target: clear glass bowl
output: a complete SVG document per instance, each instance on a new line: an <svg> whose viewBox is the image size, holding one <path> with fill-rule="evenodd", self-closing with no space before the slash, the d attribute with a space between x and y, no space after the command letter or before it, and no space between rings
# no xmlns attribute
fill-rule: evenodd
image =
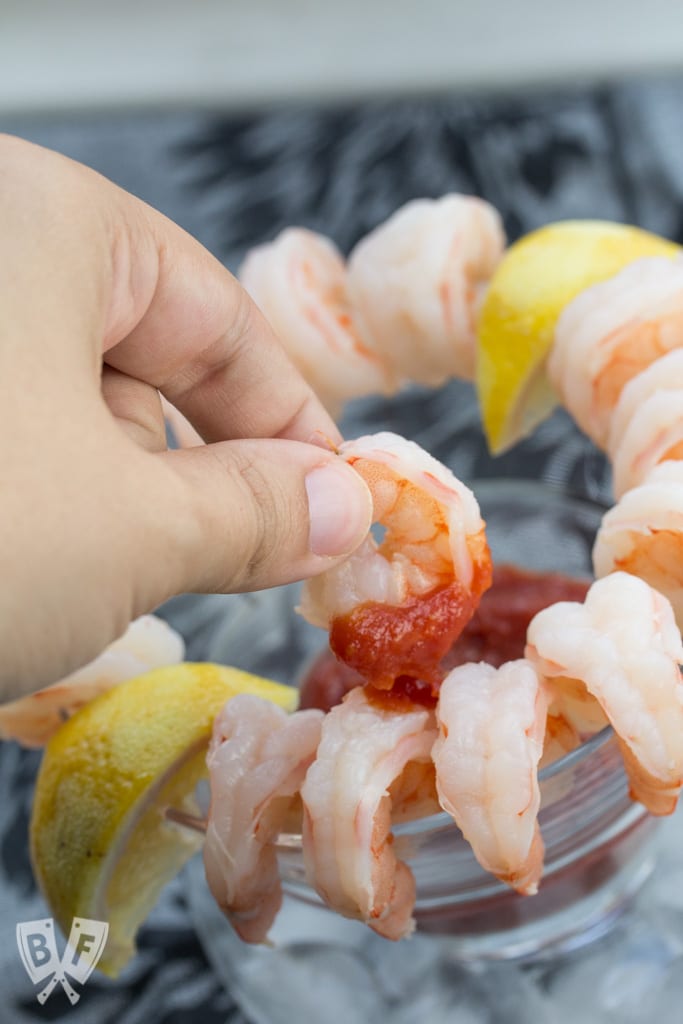
<svg viewBox="0 0 683 1024"><path fill-rule="evenodd" d="M450 956L463 960L539 957L582 944L603 933L650 873L654 860L652 842L657 821L630 799L619 752L610 729L606 729L583 746L540 772L542 799L540 823L546 850L544 874L538 895L523 898L482 870L452 820L445 813L394 827L397 854L408 861L417 881L416 919L418 932L448 936ZM526 569L559 571L574 576L591 576L591 547L603 510L599 504L568 497L559 487L530 481L490 479L472 483L485 519L495 565L513 562ZM246 596L234 603L214 637L208 656L290 684L300 680L314 656L326 645L326 634L306 624L296 613L297 587ZM306 881L299 835L282 835L277 852L287 901L275 934L279 940L318 941L332 928L331 915ZM202 907L197 919L200 933L210 927L214 945L216 925L203 878L195 879L193 900ZM324 921L311 926L312 918L292 911L303 904L319 909Z"/></svg>

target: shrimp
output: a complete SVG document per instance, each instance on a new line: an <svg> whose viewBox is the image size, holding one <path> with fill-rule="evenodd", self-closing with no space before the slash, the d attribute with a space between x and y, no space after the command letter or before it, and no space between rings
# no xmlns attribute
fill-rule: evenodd
<svg viewBox="0 0 683 1024"><path fill-rule="evenodd" d="M673 350L657 359L630 380L623 389L611 416L607 446L607 452L612 457L629 425L639 408L654 395L673 390L683 390L683 348Z"/></svg>
<svg viewBox="0 0 683 1024"><path fill-rule="evenodd" d="M436 768L437 788L441 805L454 819L483 868L525 895L536 893L542 872L544 849L537 818L541 800L537 772L542 753L546 722L547 702L544 686L531 664L523 659L506 663L498 669L484 663L471 663L453 669L442 683L436 712L440 731L432 753Z"/></svg>
<svg viewBox="0 0 683 1024"><path fill-rule="evenodd" d="M683 345L683 260L654 257L635 261L611 278L584 290L564 309L557 322L553 347L547 365L548 375L562 402L579 426L601 449L606 446L612 412L626 383L665 353Z"/></svg>
<svg viewBox="0 0 683 1024"><path fill-rule="evenodd" d="M683 682L679 665L683 658L683 644L668 600L641 579L618 571L592 584L584 603L560 602L538 613L529 625L526 655L543 677L553 679L560 688L564 679L577 680L596 698L617 735L633 798L643 803L652 814L668 814L674 810L683 780Z"/></svg>
<svg viewBox="0 0 683 1024"><path fill-rule="evenodd" d="M683 389L655 393L638 408L613 452L613 491L617 499L644 481L655 465L668 460L680 460L683 456L683 393Z"/></svg>
<svg viewBox="0 0 683 1024"><path fill-rule="evenodd" d="M348 293L362 331L397 378L434 386L453 376L473 380L476 360L476 327L481 300L491 277L504 253L505 237L500 216L487 202L469 196L448 195L436 200L420 199L408 203L356 245L348 260Z"/></svg>
<svg viewBox="0 0 683 1024"><path fill-rule="evenodd" d="M316 710L298 711L291 715L267 701L249 694L238 694L226 704L215 720L207 762L210 774L211 802L204 851L204 863L208 885L216 901L243 940L256 943L264 941L280 907L282 899L275 844L318 746L323 713Z"/></svg>
<svg viewBox="0 0 683 1024"><path fill-rule="evenodd" d="M307 773L301 792L303 804L303 850L308 879L328 905L346 917L359 919L387 938L398 939L410 934L414 927L412 914L415 898L415 880L407 864L397 859L391 836L391 789L410 765L424 766L429 771L430 752L437 735L433 711L394 696L369 696L366 689L360 687L348 692L342 703L326 714L317 756Z"/></svg>
<svg viewBox="0 0 683 1024"><path fill-rule="evenodd" d="M443 674L438 664L473 614L482 594L491 584L491 560L479 508L473 493L446 468L415 444L387 431L341 444L339 454L361 474L371 490L375 519L386 531L380 544L370 535L350 558L305 583L299 612L311 623L330 630L330 646L336 655L379 689L390 689L400 675L421 680L436 690Z"/></svg>
<svg viewBox="0 0 683 1024"><path fill-rule="evenodd" d="M645 580L669 600L674 610L679 628L683 630L683 463L678 461L665 461L654 468L640 485L624 494L616 505L605 514L597 534L593 550L593 561L596 577L604 577L616 570L631 573Z"/></svg>
<svg viewBox="0 0 683 1024"><path fill-rule="evenodd" d="M267 318L293 362L333 415L338 415L344 400L373 393L390 393L396 389L395 381L357 328L346 291L346 271L343 259L333 243L324 237L304 229L291 228L282 232L272 243L253 248L238 271L240 280Z"/></svg>
<svg viewBox="0 0 683 1024"><path fill-rule="evenodd" d="M132 622L124 634L94 660L63 679L30 695L0 706L0 739L13 739L28 747L38 747L45 744L65 720L90 701L115 685L151 670L180 662L184 656L184 643L181 636L160 618L147 614Z"/></svg>
<svg viewBox="0 0 683 1024"><path fill-rule="evenodd" d="M599 703L587 690L585 684L578 680L565 679L546 679L545 683L548 700L548 715L541 768L551 764L560 757L574 749L587 739L610 724Z"/></svg>
<svg viewBox="0 0 683 1024"><path fill-rule="evenodd" d="M636 376L624 387L611 419L607 450L613 463L615 496L619 498L627 491L643 482L654 465L666 460L683 458L683 348L672 351L658 359Z"/></svg>

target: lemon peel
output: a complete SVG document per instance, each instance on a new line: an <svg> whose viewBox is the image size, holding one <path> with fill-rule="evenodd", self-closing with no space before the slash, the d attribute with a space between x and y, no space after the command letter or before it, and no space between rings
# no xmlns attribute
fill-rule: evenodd
<svg viewBox="0 0 683 1024"><path fill-rule="evenodd" d="M676 244L639 228L605 221L562 221L548 225L527 235L511 246L493 275L481 311L478 327L478 359L476 383L484 429L490 449L495 455L504 451L530 432L557 405L557 399L545 375L545 363L552 344L556 322L564 307L583 290L612 276L636 259L652 256L674 257L682 251Z"/></svg>
<svg viewBox="0 0 683 1024"><path fill-rule="evenodd" d="M166 808L198 816L195 786L207 774L205 759L213 721L225 702L238 693L253 693L291 711L297 706L297 690L232 668L206 663L184 663L152 671L109 690L79 711L59 729L46 746L36 785L30 829L31 858L37 880L60 927L67 934L74 915L109 922L108 942L98 966L104 973L115 977L135 951L135 933L154 905L162 888L202 844L203 837L165 818Z"/></svg>

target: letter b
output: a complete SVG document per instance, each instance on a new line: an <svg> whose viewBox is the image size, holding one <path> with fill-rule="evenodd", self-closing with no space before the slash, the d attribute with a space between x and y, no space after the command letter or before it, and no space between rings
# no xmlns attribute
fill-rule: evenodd
<svg viewBox="0 0 683 1024"><path fill-rule="evenodd" d="M26 936L26 940L29 948L31 958L35 967L40 967L46 964L51 958L51 953L45 935L41 933L32 933Z"/></svg>

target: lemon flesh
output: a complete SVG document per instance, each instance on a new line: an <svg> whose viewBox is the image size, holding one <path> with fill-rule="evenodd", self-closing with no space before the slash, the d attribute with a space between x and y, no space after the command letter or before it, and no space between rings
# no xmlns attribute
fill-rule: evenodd
<svg viewBox="0 0 683 1024"><path fill-rule="evenodd" d="M296 690L222 665L186 663L156 670L121 684L94 700L65 723L48 743L37 779L30 830L31 856L36 878L59 925L67 935L74 915L109 922L107 945L98 966L104 973L115 977L135 951L135 932L153 907L163 887L201 845L203 836L166 819L166 808L199 814L194 793L198 781L207 775L205 758L214 718L228 699L239 693L251 693L270 700L288 710L294 710L299 695Z"/></svg>
<svg viewBox="0 0 683 1024"><path fill-rule="evenodd" d="M603 221L566 221L546 226L526 236L510 247L493 276L482 307L478 328L478 359L476 383L484 429L490 449L494 454L500 453L529 433L557 405L557 399L545 375L545 363L552 344L557 319L565 306L583 290L614 275L636 259L652 256L676 257L681 251L677 245L658 236L634 227Z"/></svg>

